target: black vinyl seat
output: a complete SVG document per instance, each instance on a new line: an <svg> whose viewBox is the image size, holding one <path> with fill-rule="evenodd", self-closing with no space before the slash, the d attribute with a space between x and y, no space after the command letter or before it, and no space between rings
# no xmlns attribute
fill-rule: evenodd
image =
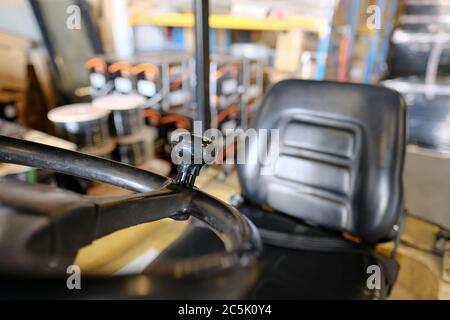
<svg viewBox="0 0 450 320"><path fill-rule="evenodd" d="M395 279L398 267L394 259L379 255L373 250L374 244L399 237L403 210L402 174L405 148L405 105L399 94L386 88L368 85L297 80L287 80L276 84L265 96L252 125L256 129L279 129L279 145L275 146L274 139L267 144L260 131L255 140L247 142L245 150L245 163L237 166L244 202L239 208L240 212L248 216L260 230L265 243L262 264L261 280L250 294L249 298L288 298L361 299L386 298ZM374 265L380 266L381 288L374 290L366 285L373 269L368 268ZM252 161L255 154L267 154L264 163ZM344 232L358 239L358 243L346 240L341 236Z"/></svg>

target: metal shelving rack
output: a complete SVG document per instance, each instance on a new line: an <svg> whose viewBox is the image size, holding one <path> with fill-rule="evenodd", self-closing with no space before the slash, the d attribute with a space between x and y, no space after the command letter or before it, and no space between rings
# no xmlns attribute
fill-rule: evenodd
<svg viewBox="0 0 450 320"><path fill-rule="evenodd" d="M388 53L390 41L398 6L398 0L330 0L322 17L299 16L287 17L282 19L245 17L220 14L210 14L209 19L211 48L214 49L217 37L216 30L225 30L227 43L231 42L230 30L257 31L287 31L298 29L311 33L317 34L318 40L315 52L316 62L314 79L319 80L325 79L327 75L327 65L330 55L334 52L333 33L335 27L343 27L332 25L339 2L344 4L346 13L345 26L348 30L348 47L346 51L346 74L348 75L351 68L353 51L358 34L363 34L369 38L369 46L364 69L363 82L368 83L378 79L385 70L385 61ZM190 13L174 13L153 15L139 14L130 17L130 24L134 27L140 25L149 25L173 28L173 34L176 39L178 48L183 45L182 28L192 28L194 24L194 15ZM361 10L370 5L375 3L380 9L380 18L383 23L381 29L370 30L360 27Z"/></svg>
<svg viewBox="0 0 450 320"><path fill-rule="evenodd" d="M213 32L211 37L213 43L215 38L214 31L218 29L231 30L258 31L287 31L295 29L300 29L307 32L316 33L319 39L316 51L317 63L316 61L315 79L320 80L324 79L326 74L326 68L331 40L332 27L335 10L339 0L330 0L323 18L319 18L306 16L302 17L287 17L282 19L270 18L258 18L213 14L209 16L209 25ZM140 25L149 25L178 28L192 28L194 25L194 16L188 12L181 14L147 15L138 15L130 17L130 24L134 27Z"/></svg>

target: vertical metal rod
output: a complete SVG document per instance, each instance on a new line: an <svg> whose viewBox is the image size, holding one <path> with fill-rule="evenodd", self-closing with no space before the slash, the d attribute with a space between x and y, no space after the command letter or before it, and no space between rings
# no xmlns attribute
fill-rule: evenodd
<svg viewBox="0 0 450 320"><path fill-rule="evenodd" d="M322 30L319 33L319 42L317 48L317 57L315 75L315 80L324 80L326 75L326 68L328 56L328 52L330 47L331 42L331 38L333 19L335 10L336 2L335 0L329 2L329 7L325 10L327 10L326 17L326 25L322 26Z"/></svg>
<svg viewBox="0 0 450 320"><path fill-rule="evenodd" d="M210 77L209 72L210 65L209 46L209 0L194 0L195 24L195 53L196 87L197 113L197 120L202 121L202 129L205 130L209 129L211 125L210 98L209 89L210 82L209 81Z"/></svg>
<svg viewBox="0 0 450 320"><path fill-rule="evenodd" d="M386 70L386 61L388 54L390 43L391 36L394 28L396 15L397 15L398 5L398 0L391 0L390 5L388 11L388 15L386 19L386 23L385 30L383 37L383 41L381 47L381 51L379 57L377 68L377 78L381 77Z"/></svg>
<svg viewBox="0 0 450 320"><path fill-rule="evenodd" d="M59 79L61 76L60 72L56 63L56 51L51 40L48 28L45 22L43 10L41 5L38 0L29 0L29 2L34 14L42 36L45 45L49 54L50 58L50 63L52 67L53 70Z"/></svg>
<svg viewBox="0 0 450 320"><path fill-rule="evenodd" d="M347 51L346 79L347 78L348 79L349 74L350 74L352 62L352 57L355 40L358 24L358 18L360 10L360 0L351 0L350 9L348 13L349 14L348 21L349 19L350 33L350 42Z"/></svg>
<svg viewBox="0 0 450 320"><path fill-rule="evenodd" d="M96 28L91 14L89 10L89 3L85 0L76 0L75 3L80 9L82 18L86 27L88 37L92 46L93 50L96 55L104 54L104 52L101 40Z"/></svg>
<svg viewBox="0 0 450 320"><path fill-rule="evenodd" d="M374 68L377 59L377 55L379 52L379 44L380 30L377 29L372 31L369 50L367 57L366 68L364 78L364 83L370 83L372 80ZM377 0L377 5L380 10L380 15L379 19L383 24L386 0Z"/></svg>

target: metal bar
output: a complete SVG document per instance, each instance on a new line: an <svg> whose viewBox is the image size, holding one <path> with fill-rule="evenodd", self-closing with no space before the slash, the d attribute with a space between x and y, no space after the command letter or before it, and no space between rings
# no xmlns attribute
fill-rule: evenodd
<svg viewBox="0 0 450 320"><path fill-rule="evenodd" d="M177 49L185 49L185 44L184 29L180 28L173 28L172 31L172 41Z"/></svg>
<svg viewBox="0 0 450 320"><path fill-rule="evenodd" d="M415 43L413 44L422 43L432 43L444 41L445 42L450 42L450 33L438 33L434 34L426 33L411 33L399 30L394 33L393 40L396 44L405 43Z"/></svg>
<svg viewBox="0 0 450 320"><path fill-rule="evenodd" d="M379 59L377 63L377 76L381 76L385 71L385 63L388 54L391 36L394 26L394 21L397 11L398 4L398 0L390 0L390 5L388 11L388 15L386 21L385 31L384 33L383 40L380 51Z"/></svg>
<svg viewBox="0 0 450 320"><path fill-rule="evenodd" d="M348 19L349 21L350 32L349 37L349 43L347 51L347 60L346 71L347 79L350 72L352 55L354 46L356 33L358 24L358 19L360 8L360 0L351 0L351 6Z"/></svg>
<svg viewBox="0 0 450 320"><path fill-rule="evenodd" d="M32 9L38 25L45 45L50 57L50 63L52 67L52 71L54 72L59 79L61 76L58 67L56 63L56 51L51 40L50 34L46 24L45 23L43 11L40 2L37 0L29 0L29 3Z"/></svg>
<svg viewBox="0 0 450 320"><path fill-rule="evenodd" d="M209 69L210 65L209 46L209 0L194 0L195 22L195 39L196 85L197 115L197 120L202 121L202 131L209 129L211 125L210 98Z"/></svg>
<svg viewBox="0 0 450 320"><path fill-rule="evenodd" d="M93 48L94 54L104 54L102 43L89 10L88 4L86 0L76 0L75 2L80 9L82 18L86 27L87 31L86 33Z"/></svg>
<svg viewBox="0 0 450 320"><path fill-rule="evenodd" d="M377 28L373 33L371 37L370 44L370 46L367 58L366 67L364 78L364 82L366 83L370 82L372 77L373 71L376 61L377 54L379 46L379 38L380 32ZM387 0L378 0L377 5L380 9L380 18L379 16L380 21L383 21L385 8L385 1Z"/></svg>
<svg viewBox="0 0 450 320"><path fill-rule="evenodd" d="M324 80L326 73L326 68L328 55L328 51L330 46L331 38L331 32L332 26L335 7L335 1L332 2L327 10L327 24L321 27L324 29L320 31L319 36L319 42L317 50L317 58L315 74L315 80Z"/></svg>
<svg viewBox="0 0 450 320"><path fill-rule="evenodd" d="M443 41L441 42L436 42L431 50L427 64L425 79L425 85L427 89L426 94L427 99L434 99L433 88L437 78L439 66L440 59L444 48L445 42Z"/></svg>
<svg viewBox="0 0 450 320"><path fill-rule="evenodd" d="M210 29L209 34L210 48L212 52L216 52L217 53L219 47L218 38L218 30L216 29Z"/></svg>
<svg viewBox="0 0 450 320"><path fill-rule="evenodd" d="M400 17L400 22L403 24L429 24L427 23L436 24L436 23L449 24L450 22L450 15L404 15Z"/></svg>
<svg viewBox="0 0 450 320"><path fill-rule="evenodd" d="M328 53L328 49L330 45L331 36L331 32L327 31L325 35L321 37L319 43L317 53L317 61L315 75L315 79L318 80L322 80L325 78L326 68L326 64Z"/></svg>

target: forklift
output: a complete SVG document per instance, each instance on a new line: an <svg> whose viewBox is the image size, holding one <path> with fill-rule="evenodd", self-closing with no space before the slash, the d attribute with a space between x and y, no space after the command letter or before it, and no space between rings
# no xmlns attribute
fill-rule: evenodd
<svg viewBox="0 0 450 320"><path fill-rule="evenodd" d="M402 179L406 142L406 107L401 95L384 87L324 81L287 80L275 84L264 97L252 121L253 129L280 130L280 143L277 149L258 138L248 143L244 156L246 161L236 166L241 191L229 205L193 186L215 142L211 139L187 133L181 136L174 147L178 156L177 177L172 179L110 160L0 135L0 162L40 168L120 187L134 192L128 196L98 197L82 195L55 187L8 181L0 181L0 298L83 299L386 299L395 283L399 267L395 257L405 219ZM188 223L187 230L140 273L110 276L102 275L83 275L83 290L66 290L67 268L73 265L78 251L96 240L126 228L167 218ZM195 0L196 64L196 114L206 130L211 122L209 95L209 46L208 1ZM272 174L263 174L266 165L249 161L262 148L274 165ZM375 245L392 240L397 244L389 255L376 252Z"/></svg>

